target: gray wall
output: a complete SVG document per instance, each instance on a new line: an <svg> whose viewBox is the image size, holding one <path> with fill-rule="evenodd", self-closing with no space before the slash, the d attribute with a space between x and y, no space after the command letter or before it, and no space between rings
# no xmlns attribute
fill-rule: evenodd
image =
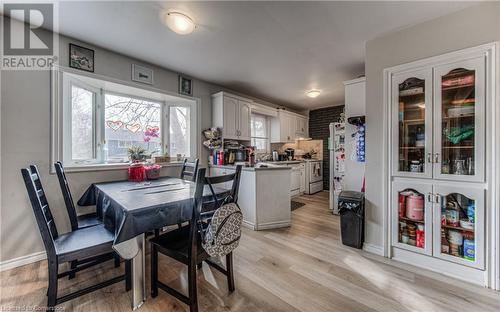
<svg viewBox="0 0 500 312"><path fill-rule="evenodd" d="M61 233L69 231L69 222L61 195L56 176L49 174L50 116L50 71L2 71L1 76L1 187L0 234L0 262L43 251L42 243L20 174L20 168L26 167L30 164L37 164L40 169L45 190L48 195L48 200ZM132 63L145 65L154 68L154 88L176 93L178 89L178 73L152 65L100 48L61 36L60 41L60 55L61 65L68 66L69 41L95 49L95 73L112 78L130 82ZM74 198L76 201L92 182L126 179L126 170L110 170L106 171L71 173L67 175ZM194 97L201 99L201 111L198 116L201 120L201 130L211 126L211 104L210 95L225 89L217 85L194 79ZM205 164L208 157L208 151L200 145L200 161ZM177 174L179 167L163 169L162 174ZM262 104L274 106L269 102L257 100Z"/></svg>
<svg viewBox="0 0 500 312"><path fill-rule="evenodd" d="M383 208L382 203L384 192L382 180L385 173L383 169L383 151L384 147L383 124L379 121L383 120L383 69L389 67L478 45L500 40L500 3L482 3L452 14L398 31L386 35L367 42L365 67L367 86L366 85L367 147L366 180L367 218L365 239L367 243L379 246L383 246Z"/></svg>

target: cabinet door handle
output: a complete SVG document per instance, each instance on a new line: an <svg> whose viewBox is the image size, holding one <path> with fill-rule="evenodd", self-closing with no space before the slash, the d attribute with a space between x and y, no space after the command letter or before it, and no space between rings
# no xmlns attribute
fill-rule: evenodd
<svg viewBox="0 0 500 312"><path fill-rule="evenodd" d="M441 201L441 195L439 194L434 194L435 199L435 203L438 203L438 205Z"/></svg>
<svg viewBox="0 0 500 312"><path fill-rule="evenodd" d="M428 163L432 163L432 153L428 153L427 156L427 161Z"/></svg>
<svg viewBox="0 0 500 312"><path fill-rule="evenodd" d="M439 163L439 153L435 153L434 160L435 163Z"/></svg>
<svg viewBox="0 0 500 312"><path fill-rule="evenodd" d="M433 202L432 197L433 194L429 192L427 195L427 201L429 202Z"/></svg>

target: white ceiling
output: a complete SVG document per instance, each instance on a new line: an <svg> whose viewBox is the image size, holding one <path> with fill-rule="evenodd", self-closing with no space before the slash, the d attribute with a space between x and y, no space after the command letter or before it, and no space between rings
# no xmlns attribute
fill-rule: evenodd
<svg viewBox="0 0 500 312"><path fill-rule="evenodd" d="M447 14L471 5L463 2L176 2L61 2L59 18L61 33L201 79L213 82L256 97L293 108L308 109L342 103L344 95L342 82L354 78L364 73L364 49L366 41L387 32ZM169 30L160 19L160 11L172 8L178 9L190 14L200 27L190 36L179 36ZM314 88L322 90L321 95L314 99L307 98L304 92Z"/></svg>

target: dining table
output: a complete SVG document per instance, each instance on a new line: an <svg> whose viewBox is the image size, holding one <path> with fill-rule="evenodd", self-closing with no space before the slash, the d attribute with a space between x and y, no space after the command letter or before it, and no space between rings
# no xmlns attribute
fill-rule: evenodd
<svg viewBox="0 0 500 312"><path fill-rule="evenodd" d="M145 274L145 234L169 225L176 225L190 220L193 212L196 183L173 177L163 177L155 180L141 182L121 181L95 183L91 184L78 201L78 206L96 206L96 214L107 229L114 233L113 249L124 259L131 260L132 290L132 309L134 310L140 307L146 299ZM226 196L230 191L222 187L214 187L214 194L206 185L202 196L205 202L213 201L213 196L222 197Z"/></svg>

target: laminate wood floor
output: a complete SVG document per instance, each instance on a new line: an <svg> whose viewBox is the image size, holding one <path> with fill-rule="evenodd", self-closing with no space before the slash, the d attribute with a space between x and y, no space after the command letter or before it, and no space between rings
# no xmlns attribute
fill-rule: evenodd
<svg viewBox="0 0 500 312"><path fill-rule="evenodd" d="M293 212L292 227L285 229L254 232L249 230L244 230L241 243L235 253L235 269L236 291L228 296L226 280L220 273L204 265L198 276L200 311L281 311L285 312L350 311L500 311L500 293L479 287L463 284L462 282L343 246L340 242L339 217L328 212L328 194L323 192L312 196L302 196L295 200L307 204ZM46 302L47 264L43 261L1 273L0 295L1 299L0 311L14 311L14 307L44 306ZM130 293L124 292L124 284L120 283L58 306L63 311L130 311ZM112 261L93 270L78 273L76 279L60 281L60 292L64 293L102 280L123 271L123 265L119 272L114 269ZM161 290L158 297L153 300L149 295L149 265L147 275L148 299L138 311L188 311L186 306ZM160 255L160 279L186 290L187 274L185 267Z"/></svg>

